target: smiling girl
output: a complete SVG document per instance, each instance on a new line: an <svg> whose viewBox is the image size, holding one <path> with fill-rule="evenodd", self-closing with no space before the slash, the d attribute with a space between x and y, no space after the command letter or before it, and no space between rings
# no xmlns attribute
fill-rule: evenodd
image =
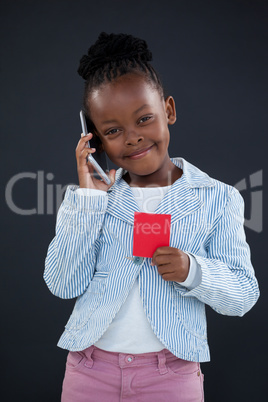
<svg viewBox="0 0 268 402"><path fill-rule="evenodd" d="M212 178L182 158L170 158L168 150L170 136L168 126L176 122L175 102L172 96L164 96L164 90L158 75L150 63L151 55L146 42L130 35L101 33L97 41L81 59L78 72L85 81L84 109L93 128L90 134L80 139L76 151L79 186L69 186L57 216L56 235L48 249L44 278L52 293L61 298L77 298L74 310L57 345L69 351L62 393L62 402L108 401L164 401L195 402L204 400L203 381L200 363L210 360L206 329L205 303L221 314L242 316L257 302L259 291L243 229L243 200L236 189ZM134 211L171 215L170 247L158 247L151 258L125 258L132 255ZM98 137L106 154L120 169L110 171L111 186L93 176L94 169L87 160L87 155L96 151L87 147L87 142L94 136Z"/></svg>

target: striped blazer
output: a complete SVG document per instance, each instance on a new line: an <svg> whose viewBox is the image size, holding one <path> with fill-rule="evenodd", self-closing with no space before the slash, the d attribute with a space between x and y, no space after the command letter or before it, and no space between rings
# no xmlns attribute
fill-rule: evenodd
<svg viewBox="0 0 268 402"><path fill-rule="evenodd" d="M205 303L222 315L243 316L256 302L259 296L259 288L250 259L250 250L246 242L243 224L244 204L241 195L235 188L214 179L181 158L173 158L173 163L182 168L183 174L165 195L155 213L172 215L171 224L170 246L178 248L194 256L201 268L202 280L200 284L190 291L177 283L163 280L155 266L150 266L150 258L137 258L133 261L126 258L132 256L134 212L139 210L130 188L122 178L123 170L118 169L115 182L106 195L84 196L75 193L76 186L69 186L57 215L56 234L49 246L45 264L44 278L48 287L53 294L64 299L77 298L72 314L58 343L59 347L73 351L83 350L96 342L104 333L126 299L134 283L138 279L141 298L145 313L155 334L167 349L180 358L193 361L206 361L210 359L206 328Z"/></svg>

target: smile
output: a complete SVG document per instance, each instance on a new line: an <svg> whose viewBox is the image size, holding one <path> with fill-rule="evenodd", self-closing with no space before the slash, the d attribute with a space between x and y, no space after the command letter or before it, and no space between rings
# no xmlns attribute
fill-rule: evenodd
<svg viewBox="0 0 268 402"><path fill-rule="evenodd" d="M153 146L152 144L152 146L138 150L134 152L129 155L127 155L128 158L133 159L138 159L143 157L148 154L151 150Z"/></svg>

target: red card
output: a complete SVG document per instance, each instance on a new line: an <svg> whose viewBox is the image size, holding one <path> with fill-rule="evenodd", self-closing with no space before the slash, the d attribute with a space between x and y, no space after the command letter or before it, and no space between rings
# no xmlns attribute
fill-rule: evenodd
<svg viewBox="0 0 268 402"><path fill-rule="evenodd" d="M133 256L146 257L151 258L158 247L169 246L170 237L170 233L171 215L167 214L158 214L148 213L134 212L134 227L133 250Z"/></svg>

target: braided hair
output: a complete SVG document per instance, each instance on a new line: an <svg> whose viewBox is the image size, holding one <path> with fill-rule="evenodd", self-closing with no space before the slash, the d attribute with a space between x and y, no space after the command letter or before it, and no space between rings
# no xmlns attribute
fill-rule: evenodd
<svg viewBox="0 0 268 402"><path fill-rule="evenodd" d="M110 82L123 75L130 73L136 73L143 74L146 81L159 91L160 96L164 98L164 90L159 76L150 63L152 59L152 54L147 45L146 41L127 34L109 34L102 32L95 43L88 49L88 53L81 58L78 73L85 81L84 100L84 109L88 120L90 120L87 110L87 103L88 97L92 90L97 88L106 82Z"/></svg>

